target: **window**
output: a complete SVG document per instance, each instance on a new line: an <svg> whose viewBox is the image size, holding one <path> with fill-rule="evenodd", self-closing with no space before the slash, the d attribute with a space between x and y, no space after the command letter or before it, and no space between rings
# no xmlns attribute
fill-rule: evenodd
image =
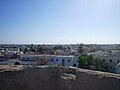
<svg viewBox="0 0 120 90"><path fill-rule="evenodd" d="M119 63L120 62L118 58L117 63Z"/></svg>
<svg viewBox="0 0 120 90"><path fill-rule="evenodd" d="M73 67L76 67L76 64L74 64Z"/></svg>
<svg viewBox="0 0 120 90"><path fill-rule="evenodd" d="M112 59L110 59L109 62L112 62Z"/></svg>
<svg viewBox="0 0 120 90"><path fill-rule="evenodd" d="M65 59L62 59L62 62L65 62Z"/></svg>
<svg viewBox="0 0 120 90"><path fill-rule="evenodd" d="M103 59L103 62L105 62L105 59Z"/></svg>
<svg viewBox="0 0 120 90"><path fill-rule="evenodd" d="M25 57L23 57L23 60L25 60Z"/></svg>
<svg viewBox="0 0 120 90"><path fill-rule="evenodd" d="M112 69L112 66L108 67L111 69Z"/></svg>
<svg viewBox="0 0 120 90"><path fill-rule="evenodd" d="M65 63L65 59L62 59L62 64L64 67Z"/></svg>
<svg viewBox="0 0 120 90"><path fill-rule="evenodd" d="M53 60L53 58L50 59Z"/></svg>
<svg viewBox="0 0 120 90"><path fill-rule="evenodd" d="M53 58L51 58L50 62L54 62Z"/></svg>
<svg viewBox="0 0 120 90"><path fill-rule="evenodd" d="M68 59L68 63L69 62L72 60Z"/></svg>
<svg viewBox="0 0 120 90"><path fill-rule="evenodd" d="M27 61L29 59L27 56Z"/></svg>
<svg viewBox="0 0 120 90"><path fill-rule="evenodd" d="M57 58L56 61L59 61Z"/></svg>

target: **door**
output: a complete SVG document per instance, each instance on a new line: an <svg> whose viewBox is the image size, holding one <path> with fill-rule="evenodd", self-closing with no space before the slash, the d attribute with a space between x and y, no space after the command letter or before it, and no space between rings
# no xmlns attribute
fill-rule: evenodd
<svg viewBox="0 0 120 90"><path fill-rule="evenodd" d="M64 67L65 63L65 59L62 59L62 64Z"/></svg>

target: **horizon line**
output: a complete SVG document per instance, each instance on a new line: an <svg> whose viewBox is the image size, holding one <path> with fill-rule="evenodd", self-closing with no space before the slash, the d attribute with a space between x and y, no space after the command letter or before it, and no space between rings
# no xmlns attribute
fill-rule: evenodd
<svg viewBox="0 0 120 90"><path fill-rule="evenodd" d="M65 45L76 44L74 45L81 44L86 44L87 45L91 44L95 45L93 44L100 45L115 45L120 44L120 43L0 43L0 45L32 45L30 44L37 45Z"/></svg>

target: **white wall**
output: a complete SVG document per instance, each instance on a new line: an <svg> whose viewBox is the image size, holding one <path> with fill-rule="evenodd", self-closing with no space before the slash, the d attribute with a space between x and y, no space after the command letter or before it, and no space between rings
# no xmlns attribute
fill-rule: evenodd
<svg viewBox="0 0 120 90"><path fill-rule="evenodd" d="M44 58L44 57L47 58L49 60L48 64L57 64L57 65L63 65L62 62L63 59L64 59L64 64L65 66L73 66L75 63L77 67L77 60L76 59L75 56L62 56L62 55L39 55L39 54L33 54L33 55L32 54L28 54L26 55L26 54L21 55L21 59L23 59L23 56L25 58L26 61L28 60L29 61L31 60L32 61L34 59L34 57L38 57L38 58ZM53 60L51 60L52 58ZM53 61L52 63L51 61ZM29 58L27 59L27 58ZM58 61L57 60L58 60Z"/></svg>
<svg viewBox="0 0 120 90"><path fill-rule="evenodd" d="M110 67L108 68L113 67L111 68L112 70L115 69L116 66L120 61L120 56L100 56L95 58L98 58L103 61L104 60L105 60L104 64L105 63ZM112 62L109 61L112 60ZM118 61L119 59L119 62Z"/></svg>

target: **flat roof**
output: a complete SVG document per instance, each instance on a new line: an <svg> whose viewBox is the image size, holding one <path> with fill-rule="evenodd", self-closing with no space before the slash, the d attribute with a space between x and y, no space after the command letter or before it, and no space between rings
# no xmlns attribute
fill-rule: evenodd
<svg viewBox="0 0 120 90"><path fill-rule="evenodd" d="M50 55L38 54L22 54L22 56L42 56L55 57L74 57L74 55Z"/></svg>

